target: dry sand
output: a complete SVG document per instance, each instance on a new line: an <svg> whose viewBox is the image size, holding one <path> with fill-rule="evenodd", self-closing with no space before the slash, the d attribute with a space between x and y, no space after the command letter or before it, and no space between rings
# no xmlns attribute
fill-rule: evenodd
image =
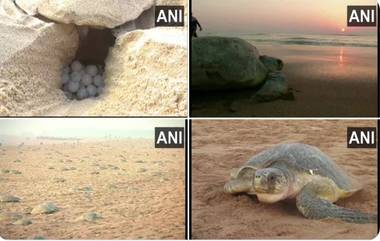
<svg viewBox="0 0 380 241"><path fill-rule="evenodd" d="M91 37L97 48L92 49L86 44L86 56L98 55L90 60L92 64L101 64L105 61L105 85L104 93L98 97L79 101L68 100L61 89L61 72L64 67L72 62L77 54L78 46L87 43L83 38L83 30L72 24L54 23L47 19L39 19L27 15L11 0L0 0L0 60L0 115L5 116L143 116L187 116L187 91L188 87L187 54L187 27L173 28L152 28L148 30L136 30L118 37L115 45L109 49L108 42L100 36L96 38ZM102 22L104 13L113 13L114 4L104 5L102 9L97 9L100 3L105 1L93 1L95 5L90 8L80 10L89 11L94 15L86 14L85 18ZM165 5L170 4L181 4L185 6L187 16L188 0L158 0L157 4ZM132 4L129 9L136 14L142 9L134 9ZM103 55L108 57L99 61L99 55ZM142 1L128 1L137 4L145 3ZM127 13L126 19L132 17ZM28 5L29 1L21 1ZM79 58L82 62L88 60ZM120 1L106 1L116 3ZM116 17L111 14L110 18ZM103 16L99 18L98 13Z"/></svg>
<svg viewBox="0 0 380 241"><path fill-rule="evenodd" d="M218 92L205 94L192 92L191 106L193 116L235 116L258 117L376 117L378 108L377 101L377 48L355 47L304 46L294 45L261 45L253 43L263 55L275 56L283 60L285 65L283 71L289 82L289 86L294 91L295 101L280 100L264 103L253 103L249 101L255 90Z"/></svg>
<svg viewBox="0 0 380 241"><path fill-rule="evenodd" d="M286 201L274 204L267 204L259 203L256 197L251 197L247 195L231 195L223 193L223 186L228 179L231 169L241 166L253 155L276 144L283 143L300 142L317 146L364 186L364 189L345 200L338 201L338 205L371 213L377 213L377 149L346 149L346 127L377 126L376 121L338 121L306 120L276 121L272 120L212 121L197 120L192 122L192 239L199 239L373 239L377 233L377 224L356 224L348 223L338 220L308 220L301 215L292 201Z"/></svg>
<svg viewBox="0 0 380 241"><path fill-rule="evenodd" d="M185 206L184 165L185 159L183 150L160 150L152 148L153 142L146 140L128 140L93 142L64 142L52 144L42 139L43 145L6 146L0 147L0 169L17 170L22 174L0 174L0 194L9 194L21 198L20 203L0 203L0 213L17 212L29 218L33 223L26 226L14 225L6 221L0 221L0 236L7 239L23 239L41 236L50 239L183 239L185 234ZM35 206L46 201L51 201L59 208L58 212L47 215L39 215L27 214ZM95 222L80 221L76 219L87 212L97 212L103 217ZM65 182L57 182L56 178L63 178Z"/></svg>

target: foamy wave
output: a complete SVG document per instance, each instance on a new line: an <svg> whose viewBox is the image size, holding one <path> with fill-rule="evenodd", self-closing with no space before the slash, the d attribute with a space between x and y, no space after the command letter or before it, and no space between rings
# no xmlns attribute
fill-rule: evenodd
<svg viewBox="0 0 380 241"><path fill-rule="evenodd" d="M344 46L365 47L377 47L377 44L367 43L361 43L345 42L330 40L332 41L324 40L317 40L300 37L298 38L280 39L274 40L276 39L250 39L251 41L258 42L269 42L282 44L286 44L293 45L291 44L298 45L306 45L325 46Z"/></svg>

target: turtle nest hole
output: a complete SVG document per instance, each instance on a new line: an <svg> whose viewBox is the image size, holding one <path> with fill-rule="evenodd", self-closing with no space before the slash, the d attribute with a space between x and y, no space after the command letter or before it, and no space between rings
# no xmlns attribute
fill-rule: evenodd
<svg viewBox="0 0 380 241"><path fill-rule="evenodd" d="M102 94L105 87L104 76L105 64L105 60L108 54L109 49L115 44L115 38L110 29L98 29L83 27L78 27L80 35L80 43L74 60L68 65L63 67L61 75L61 87L68 99L75 100L83 100L89 98L95 98Z"/></svg>

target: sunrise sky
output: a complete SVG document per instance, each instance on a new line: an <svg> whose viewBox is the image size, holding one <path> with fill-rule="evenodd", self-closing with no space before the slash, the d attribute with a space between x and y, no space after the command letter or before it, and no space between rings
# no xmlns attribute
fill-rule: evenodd
<svg viewBox="0 0 380 241"><path fill-rule="evenodd" d="M214 0L192 0L192 13L199 21L207 32L224 33L287 33L320 34L338 34L344 31L348 34L376 34L376 27L368 27L364 28L358 27L347 27L347 5L375 5L377 0L320 0L318 1L312 0Z"/></svg>

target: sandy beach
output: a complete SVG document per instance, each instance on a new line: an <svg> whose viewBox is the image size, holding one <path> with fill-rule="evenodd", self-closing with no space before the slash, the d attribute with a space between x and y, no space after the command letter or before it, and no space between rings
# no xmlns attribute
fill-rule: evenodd
<svg viewBox="0 0 380 241"><path fill-rule="evenodd" d="M254 94L254 90L216 92L212 93L191 93L192 116L235 116L258 117L371 117L377 116L377 50L373 47L329 46L266 44L249 41L258 48L260 54L274 56L283 60L285 65L283 71L289 82L289 86L293 91L295 100L280 100L264 103L252 103L249 99Z"/></svg>
<svg viewBox="0 0 380 241"><path fill-rule="evenodd" d="M39 1L25 1L1 0L0 11L0 116L187 116L187 91L188 87L187 66L187 45L188 39L186 23L184 27L167 28L155 27L154 20L154 5L184 5L184 19L187 19L188 0L173 0L107 1L66 1L58 3ZM71 68L74 62L77 68ZM88 65L92 71L88 71Z"/></svg>
<svg viewBox="0 0 380 241"><path fill-rule="evenodd" d="M231 195L223 193L223 186L228 179L231 170L242 165L253 155L276 144L285 143L300 142L316 146L332 158L340 166L360 183L365 188L348 199L338 201L337 205L370 213L377 213L377 149L346 149L347 127L376 126L377 121L343 120L338 121L318 120L300 120L282 121L268 120L216 121L194 120L192 124L192 228L191 233L193 239L373 239L377 233L377 224L356 224L348 223L338 220L312 220L306 219L300 214L292 201L285 201L274 204L264 204L259 202L256 197L245 195Z"/></svg>
<svg viewBox="0 0 380 241"><path fill-rule="evenodd" d="M184 168L185 156L183 150L162 150L154 149L152 141L144 139L123 139L119 140L85 141L55 141L47 140L31 141L25 140L24 145L8 146L0 146L0 195L11 195L19 198L20 202L0 202L0 237L7 239L31 239L35 238L56 239L183 239L185 234L185 177ZM33 208L45 202L52 202L59 209L55 212L50 214L34 214ZM33 222L28 225L21 225L11 224L11 212ZM81 216L93 212L101 217L93 221L82 220Z"/></svg>

